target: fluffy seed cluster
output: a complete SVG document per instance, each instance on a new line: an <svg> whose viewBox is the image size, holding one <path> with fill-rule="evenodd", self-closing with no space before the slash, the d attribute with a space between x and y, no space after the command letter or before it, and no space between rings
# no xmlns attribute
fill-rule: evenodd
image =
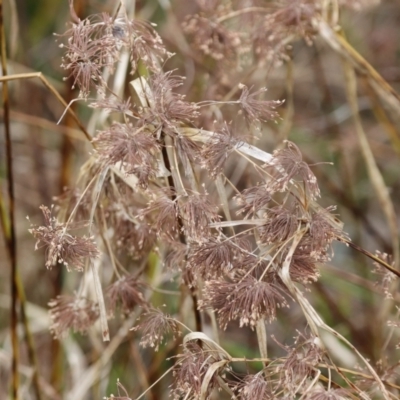
<svg viewBox="0 0 400 400"><path fill-rule="evenodd" d="M127 277L124 276L119 279L110 285L107 290L107 294L110 301L110 310L114 310L120 305L122 312L126 315L133 311L136 306L147 308L148 304L143 294L143 290L145 286L142 282L138 282L133 276Z"/></svg>
<svg viewBox="0 0 400 400"><path fill-rule="evenodd" d="M140 345L144 347L149 347L154 348L156 352L167 335L172 335L173 338L180 335L179 324L171 317L165 314L159 309L150 309L144 313L140 323L131 330L138 331L139 329L142 335L141 337Z"/></svg>
<svg viewBox="0 0 400 400"><path fill-rule="evenodd" d="M53 323L50 327L50 330L54 337L58 339L65 337L71 329L74 332L85 333L95 323L99 316L99 310L97 304L83 297L77 296L59 296L56 298L49 302L50 312L50 317Z"/></svg>
<svg viewBox="0 0 400 400"><path fill-rule="evenodd" d="M276 318L276 309L282 307L286 307L288 304L284 294L284 290L278 286L274 284L258 280L250 276L235 281L229 282L218 280L211 280L206 282L201 305L205 308L210 308L214 310L218 317L221 327L225 329L230 321L239 320L240 326L250 325L253 328L259 320L264 319L271 321Z"/></svg>
<svg viewBox="0 0 400 400"><path fill-rule="evenodd" d="M37 239L35 249L42 247L46 247L46 266L49 270L58 263L65 265L68 270L72 267L79 271L83 270L86 259L94 258L98 257L99 252L92 237L78 237L70 233L71 227L59 222L56 217L52 216L51 210L47 207L41 206L45 221L45 225L33 227L28 231Z"/></svg>

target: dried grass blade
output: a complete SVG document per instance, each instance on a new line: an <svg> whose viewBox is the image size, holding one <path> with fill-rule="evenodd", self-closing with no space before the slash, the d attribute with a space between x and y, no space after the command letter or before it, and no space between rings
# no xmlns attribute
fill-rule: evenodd
<svg viewBox="0 0 400 400"><path fill-rule="evenodd" d="M96 295L99 306L100 316L100 322L101 324L103 341L110 341L109 332L107 318L107 314L105 304L104 297L98 270L98 266L96 266L90 261L90 267L92 271L93 277L93 281ZM93 202L90 215L89 226L89 232L90 234L95 212L104 182L110 168L106 167L100 173L95 187L93 191Z"/></svg>
<svg viewBox="0 0 400 400"><path fill-rule="evenodd" d="M102 335L103 341L108 341L110 340L108 324L107 317L107 313L105 305L104 297L98 270L99 266L94 264L93 262L90 262L90 267L92 271L93 277L93 281L94 285L100 313L100 322L102 331Z"/></svg>
<svg viewBox="0 0 400 400"><path fill-rule="evenodd" d="M218 222L210 224L208 225L211 227L215 227L219 228L224 227L230 227L244 225L261 225L265 223L265 219L250 219L248 220L244 220L226 221Z"/></svg>
<svg viewBox="0 0 400 400"><path fill-rule="evenodd" d="M366 76L372 88L376 92L382 103L386 105L396 119L397 123L400 123L400 100L399 96L396 92L381 76L340 34L335 31L322 19L312 21L315 27L318 31L320 35L331 48L348 60L360 74Z"/></svg>
<svg viewBox="0 0 400 400"><path fill-rule="evenodd" d="M200 400L206 400L207 398L208 387L212 378L215 373L225 365L229 362L226 360L222 360L214 363L209 367L203 379L201 386L200 396Z"/></svg>
<svg viewBox="0 0 400 400"><path fill-rule="evenodd" d="M214 350L220 354L221 358L228 359L226 360L231 360L231 356L217 343L205 334L202 332L192 332L184 336L183 343L185 345L190 341L196 340L200 340L204 343L212 350Z"/></svg>
<svg viewBox="0 0 400 400"><path fill-rule="evenodd" d="M146 107L147 108L152 106L151 101L151 90L148 84L146 79L143 77L139 77L130 82L130 85L137 97L137 99L142 107Z"/></svg>
<svg viewBox="0 0 400 400"><path fill-rule="evenodd" d="M347 95L348 101L353 113L353 121L360 145L362 155L366 164L368 172L372 185L376 192L379 201L386 218L390 230L392 242L393 254L396 269L399 269L400 265L399 236L396 220L395 210L388 191L382 176L378 168L373 154L364 131L359 114L357 99L357 87L356 76L353 68L348 61L344 60L343 62L345 71Z"/></svg>
<svg viewBox="0 0 400 400"><path fill-rule="evenodd" d="M382 381L376 372L370 364L354 346L344 337L323 322L323 320L297 287L294 284L290 277L290 272L289 272L292 256L304 233L304 231L298 231L293 238L292 244L284 261L282 268L279 272L280 277L299 304L310 327L314 335L318 338L321 336L319 330L323 329L331 333L340 339L346 344L359 356L375 379L380 388L385 399L389 400L390 397Z"/></svg>
<svg viewBox="0 0 400 400"><path fill-rule="evenodd" d="M261 319L257 321L256 328L256 332L261 358L266 359L268 359L267 340L266 323L264 319ZM266 366L266 362L264 362L265 367Z"/></svg>

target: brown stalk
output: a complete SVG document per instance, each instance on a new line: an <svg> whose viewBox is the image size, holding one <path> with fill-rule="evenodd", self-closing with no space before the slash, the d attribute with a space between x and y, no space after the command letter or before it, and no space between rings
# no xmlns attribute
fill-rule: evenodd
<svg viewBox="0 0 400 400"><path fill-rule="evenodd" d="M92 139L90 135L77 116L73 110L72 110L59 93L54 87L41 72L36 72L32 73L16 74L6 76L0 77L0 82L4 82L8 81L24 79L39 78L42 82L55 96L61 104L65 107L67 111L72 117L83 133L88 141L91 141Z"/></svg>
<svg viewBox="0 0 400 400"><path fill-rule="evenodd" d="M372 110L376 118L381 124L384 128L391 142L393 148L399 156L400 154L400 138L398 134L398 131L395 126L387 115L384 109L381 105L378 98L376 93L368 80L364 78L363 80L367 95L368 95L371 101L372 106Z"/></svg>
<svg viewBox="0 0 400 400"><path fill-rule="evenodd" d="M400 98L397 93L386 81L347 41L343 36L333 29L323 20L318 20L315 24L321 36L333 50L337 52L346 58L360 74L364 75L371 81L380 87L381 87L383 92L397 100L397 107L400 107ZM382 92L377 94L381 96ZM376 90L375 86L373 90Z"/></svg>
<svg viewBox="0 0 400 400"><path fill-rule="evenodd" d="M396 276L400 277L400 272L378 257L366 250L350 241L351 240L343 239L342 237L341 242L345 243L354 249L365 255L371 259L378 263L389 271L396 275Z"/></svg>
<svg viewBox="0 0 400 400"><path fill-rule="evenodd" d="M195 318L196 324L196 330L200 332L202 331L202 326L201 317L200 313L198 309L198 301L197 296L193 288L190 288L190 291L193 303L193 310ZM165 133L163 138L164 144L162 150L162 154L164 163L166 167L170 172L172 168L179 168L179 166L171 165L170 158L166 147L168 142L165 139ZM183 224L182 219L180 213L178 216L179 235L181 243L186 244L186 238L183 232ZM173 177L172 173L168 177L168 185L176 190L176 186ZM172 200L175 200L176 196L174 193L172 196Z"/></svg>
<svg viewBox="0 0 400 400"><path fill-rule="evenodd" d="M16 111L10 110L10 120L17 121L31 126L35 126L44 130L54 131L55 132L69 136L72 139L80 140L84 140L80 132L76 129L63 125L58 125L55 123L44 118L39 117ZM4 113L3 110L0 110L0 117L3 117Z"/></svg>
<svg viewBox="0 0 400 400"><path fill-rule="evenodd" d="M362 153L372 185L375 191L387 221L391 235L392 244L392 248L395 270L400 268L399 234L396 221L396 216L393 204L382 176L378 168L363 128L359 114L357 99L357 86L356 77L353 66L344 58L343 62L346 80L346 88L348 101L352 111L354 127L359 141L361 153ZM395 280L391 288L392 293L396 288L398 284ZM384 315L389 310L386 305ZM400 276L398 273L396 275Z"/></svg>
<svg viewBox="0 0 400 400"><path fill-rule="evenodd" d="M8 228L3 231L6 239L11 268L10 281L11 279L11 331L12 353L12 399L19 399L19 376L18 372L19 354L17 326L18 322L17 307L18 294L17 283L17 263L16 244L15 221L14 209L15 205L12 159L12 150L9 111L9 99L7 82L4 82L2 90L4 117L6 152L7 175L8 207L8 219L9 223ZM0 35L1 57L1 62L3 77L7 75L7 62L5 32L3 17L3 1L0 0ZM3 225L5 228L5 222L2 218Z"/></svg>

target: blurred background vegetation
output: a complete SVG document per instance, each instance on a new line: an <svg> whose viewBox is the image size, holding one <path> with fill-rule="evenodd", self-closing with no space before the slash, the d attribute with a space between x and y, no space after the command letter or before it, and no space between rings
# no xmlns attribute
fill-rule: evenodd
<svg viewBox="0 0 400 400"><path fill-rule="evenodd" d="M280 110L283 120L264 127L257 145L270 153L287 138L298 145L309 163L330 162L313 167L321 188L323 206L337 205L337 212L353 242L373 253L377 250L391 254L393 250L390 230L362 156L346 96L346 85L340 56L318 37L310 47L303 39L292 43L291 60L262 69L235 71L225 75L211 62L190 49L190 42L181 29L186 16L199 11L195 1L175 0L136 1L136 17L154 22L169 51L177 53L166 65L166 69L175 69L189 79L183 90L191 101L203 100L204 95L220 98L240 82L260 88L268 86L268 98L287 100ZM104 346L96 335L82 336L73 334L63 342L54 341L48 330L47 302L59 293L74 290L79 275L55 269L49 271L45 269L43 252L34 250L35 241L28 231L30 221L41 223L40 204L51 205L64 188L73 186L90 149L82 133L68 115L57 125L64 109L38 78L9 81L16 221L18 269L26 295L28 319L33 336L43 398L61 399L79 380L86 368L99 358ZM373 271L372 261L353 249L338 245L332 262L321 270L321 279L313 285L309 297L326 322L350 339L371 362L385 364L380 350L384 341L379 313L384 298L375 282L380 279ZM64 33L70 20L67 0L7 0L3 3L9 75L41 71L68 102L78 96L60 67L62 52L53 33ZM344 7L340 20L346 39L398 93L400 88L400 2L395 0L374 1L359 10ZM99 399L113 391L118 377L133 399L149 384L154 381L173 364L164 358L175 353L169 349L138 351L134 344L139 333L129 332L113 355L110 363L98 372L98 380L82 398ZM399 127L387 114L360 74L359 80L358 103L363 126L375 159L389 192L397 215L399 215L400 181L399 177L400 135ZM3 235L0 231L0 398L7 398L10 381L10 267ZM257 342L249 329L233 327L226 332L222 343L233 356L258 356ZM301 313L294 307L284 318L273 323L270 328L281 343L291 342L294 333L293 326L304 327ZM93 13L115 11L117 0L75 0L75 9L82 18ZM21 386L24 399L35 398L24 335L21 327ZM0 109L0 179L2 196L7 199L3 114ZM167 377L148 394L149 399L165 398L171 379ZM85 126L89 120L91 111L82 101L72 104ZM178 299L155 293L152 301L159 304L169 300L168 308L173 312L178 306ZM116 333L123 320L111 322L111 336ZM246 186L246 175L243 171L242 188ZM242 366L243 371L261 366ZM399 334L395 332L391 340L398 341Z"/></svg>

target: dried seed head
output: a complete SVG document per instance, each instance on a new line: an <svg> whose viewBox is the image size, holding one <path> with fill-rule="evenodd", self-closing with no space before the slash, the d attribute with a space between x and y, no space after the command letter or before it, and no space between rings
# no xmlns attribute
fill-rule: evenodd
<svg viewBox="0 0 400 400"><path fill-rule="evenodd" d="M121 13L120 17L116 19L116 23L114 31L114 35L121 38L122 37L123 43L130 53L130 59L133 73L135 72L140 60L151 72L158 72L160 71L165 59L173 55L167 52L161 38L151 25L151 24L144 21L127 19L125 13Z"/></svg>
<svg viewBox="0 0 400 400"><path fill-rule="evenodd" d="M146 221L140 221L140 223L135 223L128 219L121 217L116 220L114 226L115 228L114 239L117 249L125 251L134 259L140 259L145 256L147 256L156 244L157 237L154 228Z"/></svg>
<svg viewBox="0 0 400 400"><path fill-rule="evenodd" d="M259 212L265 210L272 199L272 194L267 185L259 185L244 190L240 195L236 196L236 201L241 207L237 213L246 213L245 218L252 217L250 216L257 217Z"/></svg>
<svg viewBox="0 0 400 400"><path fill-rule="evenodd" d="M335 211L336 207L332 206L325 209L321 208L317 211L312 213L312 217L311 217L309 233L311 241L312 252L315 252L316 254L323 253L327 250L334 240L337 240L341 238L347 238L347 235L343 231L339 224L334 221L335 216L331 214L331 211Z"/></svg>
<svg viewBox="0 0 400 400"><path fill-rule="evenodd" d="M387 300L388 299L393 299L393 294L391 293L392 289L392 282L396 279L396 275L389 271L377 262L373 262L374 268L373 273L377 275L379 279L375 284L382 290ZM381 251L376 251L376 256L384 261L388 264L394 267L394 262L392 256L385 253L379 252Z"/></svg>
<svg viewBox="0 0 400 400"><path fill-rule="evenodd" d="M112 33L112 28L110 24L111 17L105 14L91 16L83 20L76 19L75 23L62 36L68 38L67 43L60 45L67 50L63 60L62 67L70 72L69 77L73 77L74 81L73 86L78 85L80 92L80 97L87 98L92 84L99 86L103 86L104 84L102 75L104 68L112 69L119 56L118 44L118 40Z"/></svg>
<svg viewBox="0 0 400 400"><path fill-rule="evenodd" d="M260 238L261 242L267 244L275 243L279 243L283 242L287 240L294 234L297 229L299 225L298 216L283 206L277 206L267 210L265 217L267 222L259 228Z"/></svg>
<svg viewBox="0 0 400 400"><path fill-rule="evenodd" d="M174 400L181 399L188 396L189 392L192 399L199 399L202 392L202 384L206 374L212 364L218 359L213 352L207 352L197 344L193 343L189 343L185 348L184 353L180 355L175 365L174 374L174 382L172 392L172 396ZM214 388L220 387L218 380L218 371L215 371L210 381L206 390L207 394L205 398L208 398Z"/></svg>
<svg viewBox="0 0 400 400"><path fill-rule="evenodd" d="M255 52L259 59L268 58L266 59L277 61L283 60L288 58L287 53L288 48L287 43L287 38L294 35L303 37L307 44L311 45L316 33L311 21L320 14L320 4L312 0L279 0L274 2L272 12L268 14L264 17L262 22L253 33L253 44Z"/></svg>
<svg viewBox="0 0 400 400"><path fill-rule="evenodd" d="M354 395L350 395L349 391L341 388L339 389L330 389L326 390L326 389L320 386L311 390L307 395L307 400L350 400L354 398Z"/></svg>
<svg viewBox="0 0 400 400"><path fill-rule="evenodd" d="M110 300L110 308L113 312L119 305L121 307L121 311L126 315L132 312L136 306L140 306L148 309L148 303L144 296L142 292L145 287L145 284L141 282L138 282L136 278L132 276L128 277L124 276L113 283L109 286L107 290L107 294Z"/></svg>
<svg viewBox="0 0 400 400"><path fill-rule="evenodd" d="M151 309L144 313L142 317L143 318L138 325L131 329L135 331L140 330L142 333L140 345L144 347L151 347L158 351L160 345L163 341L165 336L172 333L173 338L180 335L179 325L173 318L165 314L160 309Z"/></svg>
<svg viewBox="0 0 400 400"><path fill-rule="evenodd" d="M287 390L294 395L298 392L300 387L306 388L308 384L306 379L315 377L314 376L317 364L322 361L324 354L317 340L312 337L307 340L303 335L299 334L296 339L296 347L285 347L288 352L288 357L280 369L282 377L282 384L285 388ZM301 338L305 339L302 343L298 344L297 343Z"/></svg>
<svg viewBox="0 0 400 400"><path fill-rule="evenodd" d="M257 399L262 400L270 400L274 398L273 394L271 391L271 384L266 381L262 373L259 373L254 375L246 375L242 382L238 386L238 392L241 399L246 400L253 400Z"/></svg>
<svg viewBox="0 0 400 400"><path fill-rule="evenodd" d="M176 238L180 231L178 219L179 217L178 208L176 203L175 190L168 188L151 192L152 197L146 208L140 211L139 215L139 219L146 218L148 221L153 220L153 225L158 235L173 240Z"/></svg>
<svg viewBox="0 0 400 400"><path fill-rule="evenodd" d="M106 165L113 165L121 163L126 173L139 173L138 179L147 183L149 179L155 177L157 170L157 163L155 155L160 149L158 142L151 132L147 131L142 128L138 129L129 124L113 123L107 130L98 132L97 136L92 141L101 162ZM144 181L142 175L144 174L145 176Z"/></svg>
<svg viewBox="0 0 400 400"><path fill-rule="evenodd" d="M111 94L107 97L103 89L99 88L97 91L98 99L97 101L90 103L89 107L102 109L108 113L115 112L125 114L132 113L131 97L130 97L125 101L121 99L114 94Z"/></svg>
<svg viewBox="0 0 400 400"><path fill-rule="evenodd" d="M99 316L99 310L97 304L83 297L61 296L57 297L49 302L50 310L50 317L53 322L50 328L51 333L58 339L65 337L71 328L74 332L85 333L95 322Z"/></svg>
<svg viewBox="0 0 400 400"><path fill-rule="evenodd" d="M298 179L304 187L307 196L314 200L320 196L320 191L317 183L317 179L309 167L308 164L302 161L302 156L300 150L294 143L285 140L286 147L280 150L274 151L272 160L264 166L272 176L271 186L271 190L276 191L286 191L290 182Z"/></svg>
<svg viewBox="0 0 400 400"><path fill-rule="evenodd" d="M289 306L280 287L274 284L258 280L251 276L248 276L242 279L228 282L220 280L211 280L206 282L203 294L203 299L201 303L201 308L211 308L216 312L220 325L225 330L229 321L239 319L241 328L244 325L255 326L260 319L266 319L271 321L275 319L277 307Z"/></svg>
<svg viewBox="0 0 400 400"><path fill-rule="evenodd" d="M187 102L184 95L175 92L176 89L183 85L184 78L173 74L174 70L164 73L160 72L152 75L149 79L149 85L150 89L146 93L149 103L149 107L141 110L142 125L149 122L158 127L162 127L168 134L176 135L176 127L183 123L192 123L198 116L198 106L194 103Z"/></svg>
<svg viewBox="0 0 400 400"><path fill-rule="evenodd" d="M209 238L200 243L191 245L188 260L188 266L195 276L199 276L206 279L218 277L230 272L239 256L240 250L229 240L221 241L214 237L209 237Z"/></svg>
<svg viewBox="0 0 400 400"><path fill-rule="evenodd" d="M267 88L263 88L251 93L247 86L243 85L239 85L242 90L241 95L239 99L239 103L244 113L245 118L248 123L263 122L267 122L272 120L276 120L280 115L274 110L284 102L280 101L274 101L258 100L257 96L267 91Z"/></svg>
<svg viewBox="0 0 400 400"><path fill-rule="evenodd" d="M317 264L319 260L313 257L307 249L304 249L299 245L292 257L289 271L290 277L293 281L301 283L305 285L318 280L320 273ZM286 255L284 253L283 257Z"/></svg>
<svg viewBox="0 0 400 400"><path fill-rule="evenodd" d="M213 136L202 149L200 157L202 166L206 168L210 173L213 178L214 178L223 170L225 162L234 149L235 145L237 144L237 140L234 139L231 131L228 125L226 123L223 128L219 132L215 132Z"/></svg>
<svg viewBox="0 0 400 400"><path fill-rule="evenodd" d="M45 221L45 226L32 227L29 231L37 240L35 249L39 249L41 243L46 249L46 266L49 270L58 263L64 264L69 272L71 266L79 271L83 271L86 258L95 258L99 256L99 252L92 237L78 237L70 234L69 232L74 226L65 224L58 222L57 218L51 215L51 210L45 206L41 206Z"/></svg>
<svg viewBox="0 0 400 400"><path fill-rule="evenodd" d="M183 24L184 31L191 37L193 46L205 55L210 57L217 61L225 63L235 63L237 60L239 48L241 44L240 36L238 32L231 31L214 19L212 20L199 15L190 15Z"/></svg>
<svg viewBox="0 0 400 400"><path fill-rule="evenodd" d="M207 194L203 195L195 193L180 198L179 205L180 213L183 220L184 230L189 240L200 241L207 237L210 230L209 224L219 221L219 217L217 213L218 208L209 201Z"/></svg>

